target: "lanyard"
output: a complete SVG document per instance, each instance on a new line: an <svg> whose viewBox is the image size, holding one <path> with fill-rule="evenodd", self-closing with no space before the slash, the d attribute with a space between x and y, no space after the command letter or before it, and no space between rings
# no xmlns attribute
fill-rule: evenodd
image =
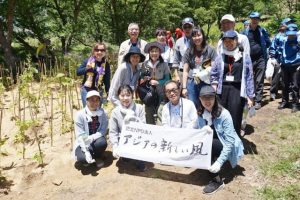
<svg viewBox="0 0 300 200"><path fill-rule="evenodd" d="M183 122L183 107L182 98L180 98L180 103L179 104L181 108L181 112L179 112L180 117L181 119L181 123L180 128L182 128ZM171 116L172 118L171 113L171 103L172 105L171 101L169 104L169 108L170 120L170 126L171 124Z"/></svg>
<svg viewBox="0 0 300 200"><path fill-rule="evenodd" d="M228 56L228 61L229 65L228 63L229 71L230 76L232 73L232 69L234 61L234 57Z"/></svg>

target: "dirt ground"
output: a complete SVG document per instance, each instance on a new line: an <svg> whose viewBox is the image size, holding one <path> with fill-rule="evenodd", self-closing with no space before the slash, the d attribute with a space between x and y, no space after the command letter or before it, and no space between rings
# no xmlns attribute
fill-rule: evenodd
<svg viewBox="0 0 300 200"><path fill-rule="evenodd" d="M108 147L106 153L105 166L99 170L95 167L82 168L75 166L71 156L70 147L71 149L70 133L60 134L59 127L59 115L58 111L54 117L55 131L53 147L50 146L49 128L49 123L46 119L39 131L42 149L45 155L45 165L42 169L32 157L37 151L36 143L33 139L26 147L26 158L23 160L20 151L22 147L20 144L14 144L13 139L17 129L15 122L12 118L11 96L11 92L7 92L5 96L5 111L2 126L2 138L9 138L1 148L1 152L8 155L1 156L0 165L2 174L7 180L1 184L0 196L1 200L10 199L62 199L66 200L71 199L108 199L115 200L119 199L130 200L142 199L147 200L166 199L164 200L173 199L185 200L196 199L241 199L245 200L250 199L258 199L256 190L262 186L265 181L259 169L259 154L267 149L271 144L266 140L265 135L268 130L268 125L274 123L278 117L289 114L291 110L287 109L281 111L277 110L279 99L273 102L268 102L268 93L265 92L266 98L265 105L258 111L255 117L248 120L246 135L243 140L246 154L240 163L235 169L231 169L227 163L221 173L226 185L223 189L212 195L206 195L202 194L202 190L208 182L208 175L207 171L171 166L167 166L156 164L147 164L149 169L145 172L137 172L130 163L125 164L112 159L111 147ZM41 119L44 114L44 111L41 105ZM32 136L33 133L27 133Z"/></svg>

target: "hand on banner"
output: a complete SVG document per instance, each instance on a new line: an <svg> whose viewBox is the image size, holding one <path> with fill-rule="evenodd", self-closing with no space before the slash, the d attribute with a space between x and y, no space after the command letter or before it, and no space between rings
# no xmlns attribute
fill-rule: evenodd
<svg viewBox="0 0 300 200"><path fill-rule="evenodd" d="M219 172L221 168L221 164L217 161L215 161L213 165L208 168L208 169L211 173L215 173Z"/></svg>
<svg viewBox="0 0 300 200"><path fill-rule="evenodd" d="M212 134L213 132L212 128L208 125L207 125L202 128L202 129L206 131L207 134Z"/></svg>

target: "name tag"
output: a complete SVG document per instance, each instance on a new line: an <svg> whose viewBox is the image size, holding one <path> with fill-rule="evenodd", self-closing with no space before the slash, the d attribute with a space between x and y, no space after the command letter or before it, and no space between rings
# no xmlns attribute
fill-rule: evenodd
<svg viewBox="0 0 300 200"><path fill-rule="evenodd" d="M234 76L230 75L227 75L225 80L228 81L232 82L233 80L234 82Z"/></svg>

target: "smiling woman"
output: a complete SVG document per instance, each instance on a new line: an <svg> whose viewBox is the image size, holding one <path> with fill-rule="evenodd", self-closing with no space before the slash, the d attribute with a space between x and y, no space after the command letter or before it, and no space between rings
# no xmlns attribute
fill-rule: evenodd
<svg viewBox="0 0 300 200"><path fill-rule="evenodd" d="M128 85L133 89L131 90L135 91L138 83L138 81L140 74L140 65L139 63L144 61L146 57L142 54L140 49L136 46L131 46L128 53L124 56L124 62L117 69L113 77L111 87L108 98L114 105L115 106L120 105L120 100L117 94L120 87L120 86L124 85Z"/></svg>
<svg viewBox="0 0 300 200"><path fill-rule="evenodd" d="M106 59L106 45L103 43L96 43L92 49L91 56L83 61L83 62L77 70L77 75L79 76L84 75L84 79L83 80L81 90L81 97L83 105L84 108L86 104L86 96L87 92L93 90L97 90L102 97L103 93L103 89L102 88L104 83L106 93L108 93L110 86L110 66Z"/></svg>
<svg viewBox="0 0 300 200"><path fill-rule="evenodd" d="M202 28L194 28L192 31L192 39L190 47L187 49L185 54L183 58L183 79L182 86L183 84L182 96L187 97L194 102L194 103L197 108L199 104L198 96L200 88L206 84L209 84L209 78L212 61L217 57L216 50L207 44L206 38L204 32Z"/></svg>
<svg viewBox="0 0 300 200"><path fill-rule="evenodd" d="M158 42L151 42L146 45L144 51L145 53L149 53L149 59L144 62L142 66L141 75L140 87L149 88L153 91L152 96L155 96L156 98L150 101L146 102L147 98L147 95L142 97L140 96L141 100L145 103L146 119L147 124L156 124L155 117L156 115L160 120L161 113L159 107L162 108L164 101L163 101L165 97L163 91L163 87L164 83L170 79L170 70L168 66L168 63L164 62L164 60L161 55L165 50L163 46Z"/></svg>
<svg viewBox="0 0 300 200"><path fill-rule="evenodd" d="M133 89L128 85L124 85L120 87L119 87L117 92L118 98L119 96L120 103L117 107L113 109L111 115L109 123L109 138L113 148L113 154L114 158L119 158L118 152L119 140L122 128L124 123L123 122L132 117L136 119L138 121L142 123L145 123L145 114L143 106L139 104L134 103L133 98ZM135 161L136 166L137 170L142 171L144 171L146 166L145 167L145 162L141 161ZM119 160L125 160L123 158Z"/></svg>

